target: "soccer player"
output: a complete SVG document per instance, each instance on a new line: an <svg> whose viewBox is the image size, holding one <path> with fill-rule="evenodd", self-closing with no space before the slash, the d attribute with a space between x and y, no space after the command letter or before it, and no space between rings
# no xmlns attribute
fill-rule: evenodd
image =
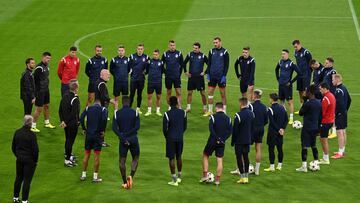
<svg viewBox="0 0 360 203"><path fill-rule="evenodd" d="M203 112L206 113L207 109L205 91L204 75L205 73L204 69L204 65L208 63L207 56L201 52L200 51L201 46L199 42L195 42L193 45L193 51L188 53L184 61L184 71L188 78L188 83L187 88L188 92L187 99L187 104L186 111L189 112L191 111L192 95L194 90L200 91L201 99L202 97L203 108ZM186 66L189 61L189 71L187 72Z"/></svg>
<svg viewBox="0 0 360 203"><path fill-rule="evenodd" d="M217 85L219 87L223 105L224 105L224 112L226 112L226 76L228 71L229 65L229 55L228 50L222 47L221 37L215 37L213 41L214 48L209 51L208 58L208 65L205 73L207 74L208 86L209 90L208 95L208 111L203 116L210 116L213 111L213 102L214 92Z"/></svg>
<svg viewBox="0 0 360 203"><path fill-rule="evenodd" d="M335 120L336 131L338 136L339 151L334 153L336 154L330 158L337 159L342 158L344 155L345 151L346 139L347 117L347 113L350 107L351 103L351 98L346 87L345 86L342 82L342 76L339 74L334 74L332 80L333 85L336 87L335 96L336 101Z"/></svg>
<svg viewBox="0 0 360 203"><path fill-rule="evenodd" d="M100 77L100 73L102 69L107 69L108 67L108 62L106 58L102 56L102 51L103 49L101 45L96 45L95 48L95 56L87 60L89 61L86 64L85 72L88 77L89 77L88 94L88 98L86 106L90 106L94 99L95 98L96 82Z"/></svg>
<svg viewBox="0 0 360 203"><path fill-rule="evenodd" d="M209 178L208 176L209 162L209 157L215 152L217 163L217 169L215 181L215 184L218 185L220 184L220 178L222 173L223 167L223 159L225 147L225 143L228 138L232 132L232 126L231 119L224 112L222 103L218 102L215 106L216 110L215 114L210 116L209 123L209 127L210 135L208 139L207 143L203 151L203 176L199 182L207 182Z"/></svg>
<svg viewBox="0 0 360 203"><path fill-rule="evenodd" d="M301 130L301 143L302 151L301 149L302 166L295 171L302 172L307 172L307 150L311 147L313 155L314 160L318 163L318 151L316 145L316 136L318 135L321 118L321 104L319 100L315 98L316 86L313 84L307 88L305 97L304 102L301 108L298 115L303 116L303 127Z"/></svg>
<svg viewBox="0 0 360 203"><path fill-rule="evenodd" d="M313 70L313 83L315 86L315 98L318 99L322 99L322 96L319 89L320 83L322 82L323 78L323 73L324 67L321 63L316 60L312 59L310 62L310 65Z"/></svg>
<svg viewBox="0 0 360 203"><path fill-rule="evenodd" d="M333 66L334 62L334 59L330 57L326 58L323 71L323 81L321 82L326 82L328 84L330 89L329 89L332 94L334 94L336 89L332 82L332 75L333 75L337 73Z"/></svg>
<svg viewBox="0 0 360 203"><path fill-rule="evenodd" d="M255 68L256 64L255 63L255 59L251 56L250 55L250 47L244 47L242 52L242 56L241 56L236 60L235 65L234 65L237 78L240 80L240 90L243 97L247 97L249 101L253 101L254 80ZM239 70L239 65L240 67L240 73ZM249 94L246 93L249 91Z"/></svg>
<svg viewBox="0 0 360 203"><path fill-rule="evenodd" d="M58 76L61 81L61 96L63 97L69 90L69 84L70 80L75 79L77 79L78 74L80 67L80 61L78 57L76 55L77 49L75 46L71 46L68 55L63 57L59 62L58 64L58 68L57 72Z"/></svg>
<svg viewBox="0 0 360 203"><path fill-rule="evenodd" d="M248 100L245 96L239 99L239 101L241 110L237 113L235 115L232 135L231 146L234 146L237 162L238 167L240 171L240 179L237 183L245 184L249 183L248 175L249 171L249 158L248 153L249 155L251 141L253 124L255 115L248 107Z"/></svg>
<svg viewBox="0 0 360 203"><path fill-rule="evenodd" d="M142 100L142 92L144 88L146 67L148 63L149 57L145 54L144 53L144 44L138 44L136 52L130 56L130 71L131 75L130 86L130 108L132 105L134 100L135 92L137 92L137 105L136 112L137 110L139 114L143 114L142 113L140 109Z"/></svg>
<svg viewBox="0 0 360 203"><path fill-rule="evenodd" d="M145 116L149 116L151 115L152 103L152 96L155 90L156 94L156 115L161 116L162 116L161 112L160 111L160 106L162 90L162 76L165 71L164 64L162 60L160 60L160 54L158 49L155 49L153 53L153 59L149 60L146 69L146 73L148 76L148 84L147 88L148 98L147 96L148 102L148 110Z"/></svg>
<svg viewBox="0 0 360 203"><path fill-rule="evenodd" d="M35 61L33 58L29 58L25 60L26 68L22 75L20 82L20 98L22 99L24 107L24 115L31 115L32 111L33 103L35 103L35 89L34 78L32 72L35 67Z"/></svg>
<svg viewBox="0 0 360 203"><path fill-rule="evenodd" d="M270 99L271 107L268 108L268 112L269 122L268 129L267 140L269 155L270 167L263 171L270 172L275 172L275 147L277 148L278 156L278 164L276 168L278 170L282 170L283 154L283 147L282 149L283 141L283 137L285 134L285 130L287 126L288 120L287 114L284 106L278 103L279 96L275 93L270 93Z"/></svg>
<svg viewBox="0 0 360 203"><path fill-rule="evenodd" d="M78 130L79 123L80 103L79 98L77 94L78 93L79 85L78 81L75 79L69 80L69 91L65 93L61 100L59 110L59 115L61 123L60 127L64 129L65 133L65 158L64 165L68 167L72 167L77 165L76 163L75 156L72 155L72 148L76 138Z"/></svg>
<svg viewBox="0 0 360 203"><path fill-rule="evenodd" d="M115 57L111 59L110 64L110 73L114 76L113 92L115 103L115 109L118 109L118 104L120 94L121 96L128 95L128 75L130 71L130 67L129 64L130 60L129 58L125 56L125 49L124 45L120 45L118 48L118 56Z"/></svg>
<svg viewBox="0 0 360 203"><path fill-rule="evenodd" d="M178 100L176 96L171 96L169 99L171 109L164 113L163 122L163 133L165 137L166 141L166 156L169 160L169 166L171 173L172 179L173 180L167 183L172 186L178 186L179 183L181 183L182 162L183 142L183 137L187 127L187 117L186 112L178 107ZM178 175L176 175L175 170L175 159L176 157L177 165Z"/></svg>
<svg viewBox="0 0 360 203"><path fill-rule="evenodd" d="M278 96L281 101L281 102L285 107L285 99L288 103L290 113L289 122L290 126L293 122L294 107L293 98L293 90L292 85L297 79L300 74L298 69L296 65L289 59L289 52L287 49L283 49L281 59L278 63L275 69L275 74L279 85ZM294 70L297 74L297 76L292 79L292 77Z"/></svg>
<svg viewBox="0 0 360 203"><path fill-rule="evenodd" d="M322 145L323 153L323 158L321 159L320 160L319 164L325 164L329 165L330 164L329 157L329 150L328 139L329 131L332 127L334 123L335 117L336 101L334 95L330 92L330 88L328 84L329 83L323 82L320 85L320 91L323 96L322 103L322 116L320 132L320 140Z"/></svg>
<svg viewBox="0 0 360 203"><path fill-rule="evenodd" d="M138 112L130 108L130 98L127 96L123 96L122 100L123 106L120 110L116 110L114 116L112 127L113 130L119 138L119 166L123 182L122 187L125 189L131 189L133 184L133 178L135 174L138 164L140 152L139 142L138 141L137 132L140 127L140 120ZM129 149L132 157L131 171L130 176L126 177L126 162L127 154Z"/></svg>
<svg viewBox="0 0 360 203"><path fill-rule="evenodd" d="M51 54L48 52L44 52L42 55L42 59L35 69L33 74L34 78L35 90L35 103L36 109L33 115L33 122L31 130L34 132L40 132L40 130L36 128L36 123L42 111L44 111L44 119L45 117L44 127L47 128L54 129L55 127L50 123L49 118L49 105L50 101L49 80L49 65L51 58Z"/></svg>
<svg viewBox="0 0 360 203"><path fill-rule="evenodd" d="M176 49L176 44L174 40L169 40L168 46L169 50L163 53L162 58L162 62L163 60L166 69L165 74L165 84L167 91L167 99L168 103L171 96L172 92L172 87L176 88L175 89L177 99L178 97L179 104L179 108L181 108L181 77L183 62L183 56L181 52L177 50Z"/></svg>
<svg viewBox="0 0 360 203"><path fill-rule="evenodd" d="M90 156L92 150L94 150L94 165L93 182L96 183L102 182L102 179L98 175L100 163L100 157L102 145L102 137L104 136L104 132L106 127L107 117L107 109L104 107L102 107L99 99L95 99L94 105L86 107L85 111L81 114L80 121L85 137L85 155L83 161L83 168L82 174L80 178L81 181L85 181L86 179L88 163ZM86 119L86 126L85 123L85 117Z"/></svg>
<svg viewBox="0 0 360 203"><path fill-rule="evenodd" d="M20 203L19 196L22 184L22 202L27 203L29 195L30 190L30 186L35 170L38 160L39 152L36 134L29 129L31 129L32 121L33 119L31 115L25 115L24 119L24 123L23 127L17 130L14 135L12 143L12 151L16 158L16 177L14 185L14 190L13 203Z"/></svg>
<svg viewBox="0 0 360 203"><path fill-rule="evenodd" d="M308 87L309 87L311 79L311 74L312 70L310 66L310 61L312 60L312 56L310 52L305 48L301 46L300 40L293 40L292 44L295 50L294 54L296 61L297 66L299 70L299 74L297 80L297 89L299 93L300 104L302 105L304 101L303 100L304 95L305 97L305 92ZM296 114L300 113L297 110Z"/></svg>

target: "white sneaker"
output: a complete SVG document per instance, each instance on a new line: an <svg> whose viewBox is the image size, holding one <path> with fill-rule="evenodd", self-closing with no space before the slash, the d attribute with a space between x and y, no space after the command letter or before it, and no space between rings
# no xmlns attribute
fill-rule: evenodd
<svg viewBox="0 0 360 203"><path fill-rule="evenodd" d="M307 170L307 167L302 167L304 166L301 167L296 169L296 171L301 172L305 172L306 174Z"/></svg>
<svg viewBox="0 0 360 203"><path fill-rule="evenodd" d="M330 163L330 161L328 160L320 159L318 163L321 164L325 165L329 165Z"/></svg>
<svg viewBox="0 0 360 203"><path fill-rule="evenodd" d="M230 172L232 175L240 175L240 172L238 168L237 169Z"/></svg>

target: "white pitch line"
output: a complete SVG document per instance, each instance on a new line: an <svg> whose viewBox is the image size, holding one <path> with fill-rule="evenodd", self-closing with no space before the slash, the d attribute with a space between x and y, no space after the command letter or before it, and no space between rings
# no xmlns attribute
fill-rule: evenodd
<svg viewBox="0 0 360 203"><path fill-rule="evenodd" d="M360 29L357 16L356 13L356 12L353 5L352 0L348 0L348 2L352 15L352 16L354 23L358 38L359 42L360 40Z"/></svg>

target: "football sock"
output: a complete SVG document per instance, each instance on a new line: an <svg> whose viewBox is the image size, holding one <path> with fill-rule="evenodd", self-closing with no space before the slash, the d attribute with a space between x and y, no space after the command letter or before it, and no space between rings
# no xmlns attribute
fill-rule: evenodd
<svg viewBox="0 0 360 203"><path fill-rule="evenodd" d="M160 107L156 107L156 112L160 112Z"/></svg>
<svg viewBox="0 0 360 203"><path fill-rule="evenodd" d="M282 163L278 163L278 167L282 167Z"/></svg>
<svg viewBox="0 0 360 203"><path fill-rule="evenodd" d="M257 162L255 167L255 171L259 171L260 167L260 162Z"/></svg>
<svg viewBox="0 0 360 203"><path fill-rule="evenodd" d="M127 179L125 175L122 175L122 179L124 184L128 183L127 182Z"/></svg>
<svg viewBox="0 0 360 203"><path fill-rule="evenodd" d="M305 161L306 162L302 162L302 167L305 168L307 167L307 162Z"/></svg>
<svg viewBox="0 0 360 203"><path fill-rule="evenodd" d="M178 174L178 178L181 178L181 171L179 171Z"/></svg>
<svg viewBox="0 0 360 203"><path fill-rule="evenodd" d="M274 164L270 164L270 169L273 170L275 169L275 165Z"/></svg>
<svg viewBox="0 0 360 203"><path fill-rule="evenodd" d="M136 171L135 170L131 170L130 176L133 177L134 177Z"/></svg>
<svg viewBox="0 0 360 203"><path fill-rule="evenodd" d="M191 109L191 104L187 104L187 109Z"/></svg>
<svg viewBox="0 0 360 203"><path fill-rule="evenodd" d="M339 148L339 154L342 155L343 155L344 152L344 148Z"/></svg>
<svg viewBox="0 0 360 203"><path fill-rule="evenodd" d="M223 105L224 112L226 113L226 105Z"/></svg>
<svg viewBox="0 0 360 203"><path fill-rule="evenodd" d="M326 161L330 160L329 159L329 155L327 154L323 154L323 159Z"/></svg>
<svg viewBox="0 0 360 203"><path fill-rule="evenodd" d="M290 113L290 119L293 119L293 113Z"/></svg>
<svg viewBox="0 0 360 203"><path fill-rule="evenodd" d="M150 107L148 107L148 112L152 113L151 112L152 108Z"/></svg>
<svg viewBox="0 0 360 203"><path fill-rule="evenodd" d="M208 111L211 112L212 112L213 108L213 104L209 104L208 107Z"/></svg>
<svg viewBox="0 0 360 203"><path fill-rule="evenodd" d="M45 124L49 124L49 122L50 124L49 119L47 119L43 122L45 122Z"/></svg>
<svg viewBox="0 0 360 203"><path fill-rule="evenodd" d="M98 179L98 173L93 173L93 179Z"/></svg>
<svg viewBox="0 0 360 203"><path fill-rule="evenodd" d="M177 178L176 174L172 174L173 183L174 182L178 181L177 180Z"/></svg>
<svg viewBox="0 0 360 203"><path fill-rule="evenodd" d="M32 123L32 128L36 128L36 123Z"/></svg>
<svg viewBox="0 0 360 203"><path fill-rule="evenodd" d="M308 149L304 148L302 150L301 156L302 154L302 161L305 162L306 162L307 158L307 150Z"/></svg>
<svg viewBox="0 0 360 203"><path fill-rule="evenodd" d="M82 173L82 177L86 177L86 171L83 171Z"/></svg>
<svg viewBox="0 0 360 203"><path fill-rule="evenodd" d="M207 109L207 105L203 105L203 110L206 110Z"/></svg>

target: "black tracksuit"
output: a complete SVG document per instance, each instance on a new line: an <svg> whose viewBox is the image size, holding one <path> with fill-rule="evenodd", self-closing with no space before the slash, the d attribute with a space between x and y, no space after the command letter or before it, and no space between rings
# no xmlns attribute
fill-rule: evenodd
<svg viewBox="0 0 360 203"><path fill-rule="evenodd" d="M28 200L29 193L31 181L38 161L38 157L39 151L36 137L35 133L32 132L28 126L24 126L17 130L14 135L12 145L12 150L17 159L16 164L16 177L14 185L14 197L19 197L20 190L21 188L21 184L23 184L22 193L22 200L24 201Z"/></svg>
<svg viewBox="0 0 360 203"><path fill-rule="evenodd" d="M22 75L20 83L20 97L23 101L24 107L24 114L27 115L31 115L32 111L32 105L33 107L32 101L35 97L35 87L34 78L32 74L32 70L26 68Z"/></svg>

